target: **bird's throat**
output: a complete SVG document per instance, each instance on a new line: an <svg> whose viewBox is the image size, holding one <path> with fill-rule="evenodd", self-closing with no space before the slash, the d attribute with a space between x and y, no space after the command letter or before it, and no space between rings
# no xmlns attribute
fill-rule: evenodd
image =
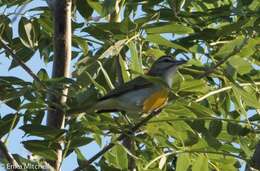
<svg viewBox="0 0 260 171"><path fill-rule="evenodd" d="M164 73L163 78L165 82L166 82L169 87L172 87L173 79L176 73L177 69L174 67L173 67L169 69Z"/></svg>

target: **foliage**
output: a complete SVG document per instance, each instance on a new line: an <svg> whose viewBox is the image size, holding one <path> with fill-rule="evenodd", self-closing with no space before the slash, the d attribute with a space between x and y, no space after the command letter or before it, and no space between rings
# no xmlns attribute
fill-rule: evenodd
<svg viewBox="0 0 260 171"><path fill-rule="evenodd" d="M48 87L61 88L69 85L68 103L64 106L58 105L61 109L68 109L91 105L96 99L120 84L119 80L121 76L126 81L146 72L154 60L163 55L169 54L177 58L189 59L189 63L180 69L172 88L173 92L169 103L160 114L139 130L136 136L130 137L136 142L135 154L130 155L135 159L138 170L196 171L223 170L237 170L249 160L259 139L260 79L260 43L260 0L164 0L156 0L152 1L142 0L120 1L122 22L109 22L108 15L115 11L114 1L77 0L73 6L73 57L75 64L72 79L51 79L43 68L37 74L45 88L35 81L31 82L16 77L6 76L0 76L0 100L13 109L14 113L0 117L0 136L3 137L11 132L17 125L18 120L24 121L20 128L28 136L37 137L37 139L22 142L25 148L42 159L51 160L55 159L53 154L59 140L65 140L64 158L73 152L77 153L78 164L82 166L84 158L90 158L87 151L82 151L79 147L86 145L93 141L103 147L102 139L113 141L119 134L127 129L128 123L120 113L112 114L108 113L84 115L78 118L71 118L66 121L66 130L60 130L44 126L43 120L45 112L48 108L47 95ZM53 60L52 38L53 30L51 13L48 7L41 6L25 9L22 14L17 14L24 5L31 4L31 0L21 1L1 0L0 4L1 8L15 13L4 13L0 15L0 33L1 41L7 43L20 59L27 63L38 51L42 62L49 63ZM91 170L95 170L99 167L103 170L127 170L128 166L127 158L128 150L118 142L113 149L105 154L91 166ZM11 55L0 45L1 51L7 58L12 59ZM20 67L13 59L9 69ZM18 22L18 31L11 27L13 22ZM135 124L140 118L131 118Z"/></svg>

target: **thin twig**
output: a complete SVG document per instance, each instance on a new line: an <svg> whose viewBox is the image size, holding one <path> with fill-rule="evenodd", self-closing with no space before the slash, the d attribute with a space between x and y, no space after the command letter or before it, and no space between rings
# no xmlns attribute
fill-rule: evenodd
<svg viewBox="0 0 260 171"><path fill-rule="evenodd" d="M212 73L220 66L226 62L229 58L235 55L243 48L246 43L247 45L248 40L247 36L240 45L234 48L234 50L226 56L216 64L212 67L206 71L204 71L206 72L198 76L198 79L205 77L206 77Z"/></svg>
<svg viewBox="0 0 260 171"><path fill-rule="evenodd" d="M231 153L216 151L199 150L186 150L182 151L171 151L161 155L155 158L145 166L144 170L150 169L148 168L155 162L159 160L163 157L174 155L186 153L203 153L207 154L207 153L220 155L234 157L242 160L247 161L247 159L237 155Z"/></svg>
<svg viewBox="0 0 260 171"><path fill-rule="evenodd" d="M20 114L16 113L13 119L10 127L7 135L4 141L5 145L10 135L12 130L14 129L15 125L16 121L17 123L18 115Z"/></svg>
<svg viewBox="0 0 260 171"><path fill-rule="evenodd" d="M115 144L114 142L110 142L109 144L102 149L91 158L83 165L82 165L75 169L76 171L81 169L83 167L87 167L93 162L100 157L105 153L115 146ZM237 48L234 49L234 51L222 60L220 61L213 67L212 68L201 75L200 74L199 78L205 77L212 73L218 67L224 63L232 56L239 52L244 45L247 39L245 39L245 41L242 45ZM131 128L129 132L132 133L139 129L140 127L144 125L157 114L159 113L155 112L154 112L135 125L135 126ZM129 136L123 132L115 141L119 141L123 140ZM212 92L198 99L196 102L200 101L207 97L217 93L219 92ZM232 88L231 86L220 91L224 91L228 89Z"/></svg>
<svg viewBox="0 0 260 171"><path fill-rule="evenodd" d="M91 158L82 165L75 169L75 171L78 171L85 167L87 167L93 162L100 157L105 153L115 146L117 141L121 141L128 137L129 135L134 133L136 131L142 126L143 126L150 120L158 114L161 112L157 111L156 111L147 116L131 128L129 129L128 133L123 133L115 139L115 142L110 142L109 144L102 149Z"/></svg>
<svg viewBox="0 0 260 171"><path fill-rule="evenodd" d="M25 70L29 75L43 87L46 88L46 87L40 80L26 64L15 54L11 48L0 39L0 42L5 50L12 56L13 60Z"/></svg>
<svg viewBox="0 0 260 171"><path fill-rule="evenodd" d="M214 91L212 91L205 95L197 99L195 102L199 102L209 97L210 96L214 95L221 92L228 90L233 88L233 86L229 86L225 87L218 89ZM260 82L257 82L253 83L243 83L237 84L242 87L247 86L260 85Z"/></svg>
<svg viewBox="0 0 260 171"><path fill-rule="evenodd" d="M17 168L20 168L19 165L12 155L12 154L9 153L7 148L6 146L2 141L1 139L0 142L0 155L5 157L9 163L9 165L10 163L13 169L12 170L16 171L20 170Z"/></svg>
<svg viewBox="0 0 260 171"><path fill-rule="evenodd" d="M176 118L170 119L172 118L160 119L151 121L148 123L155 123L166 122L170 122L171 120L171 122L175 121L173 122L184 121L188 121L203 120L215 120L219 121L228 122L243 123L248 124L248 120L242 120L228 119L220 118L212 117L208 117L194 118L188 117L185 117L181 118ZM252 125L258 127L259 125L260 124L254 123L249 123Z"/></svg>
<svg viewBox="0 0 260 171"><path fill-rule="evenodd" d="M13 23L17 20L18 16L19 15L20 15L25 8L26 8L27 4L25 1L25 5L24 3L20 8L18 8L19 6L17 8L14 13L18 14L17 15L16 15L11 19L11 23ZM22 15L24 15L23 13ZM18 9L18 12L17 10Z"/></svg>
<svg viewBox="0 0 260 171"><path fill-rule="evenodd" d="M51 94L56 95L69 96L61 92L56 92L58 91L49 88L39 79L37 75L35 75L31 69L19 58L20 57L16 55L11 48L0 39L0 44L2 44L2 45L6 52L7 51L12 56L13 60L27 72L33 79L35 81L40 84L43 88L43 90L45 90L49 92Z"/></svg>

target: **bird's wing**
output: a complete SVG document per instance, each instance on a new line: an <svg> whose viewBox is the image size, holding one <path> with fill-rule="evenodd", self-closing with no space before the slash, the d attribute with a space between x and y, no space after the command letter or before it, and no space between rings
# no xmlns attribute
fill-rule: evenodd
<svg viewBox="0 0 260 171"><path fill-rule="evenodd" d="M153 83L142 77L136 77L136 78L130 81L125 83L120 86L109 92L104 96L98 99L98 101L106 100L107 99L113 97L117 97L126 93L137 90L143 88L145 88L153 84Z"/></svg>

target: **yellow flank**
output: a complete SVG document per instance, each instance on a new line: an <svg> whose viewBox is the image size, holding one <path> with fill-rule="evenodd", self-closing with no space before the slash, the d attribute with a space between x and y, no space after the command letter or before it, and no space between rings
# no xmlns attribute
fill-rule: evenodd
<svg viewBox="0 0 260 171"><path fill-rule="evenodd" d="M143 112L145 113L149 113L155 110L159 109L164 106L168 99L168 90L166 89L162 89L152 94L148 99L144 101L143 108Z"/></svg>

